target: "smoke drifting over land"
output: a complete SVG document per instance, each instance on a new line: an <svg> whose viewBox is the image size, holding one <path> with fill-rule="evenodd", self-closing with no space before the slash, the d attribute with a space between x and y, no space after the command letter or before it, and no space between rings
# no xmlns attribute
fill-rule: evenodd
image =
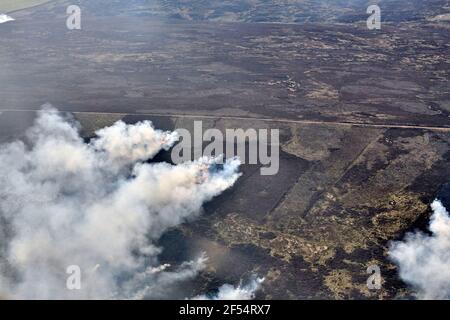
<svg viewBox="0 0 450 320"><path fill-rule="evenodd" d="M16 20L11 17L5 14L0 14L0 24L5 23L11 21L13 21Z"/></svg>
<svg viewBox="0 0 450 320"><path fill-rule="evenodd" d="M170 148L178 138L176 133L155 130L149 121L131 125L120 122L97 132L97 137L87 144L79 135L78 126L73 120L65 118L53 108L41 111L34 125L27 133L26 142L16 141L0 147L0 258L0 295L8 298L57 299L83 298L90 299L165 298L168 287L180 281L194 277L203 267L206 260L204 256L177 266L160 265L157 258L162 249L154 244L166 230L198 215L203 204L232 186L239 177L238 169L240 164L237 159L228 159L221 170L210 170L216 160L207 158L174 166L166 163L145 163L161 150ZM71 264L81 268L81 290L66 289L67 269Z"/></svg>
<svg viewBox="0 0 450 320"><path fill-rule="evenodd" d="M432 204L433 214L430 222L429 229L432 234L428 235L419 232L408 234L403 242L393 242L390 249L390 257L399 267L399 274L402 279L416 290L419 298L424 299L450 299L450 219L449 214L444 206L439 200L435 200Z"/></svg>
<svg viewBox="0 0 450 320"><path fill-rule="evenodd" d="M254 298L256 291L260 288L262 283L264 282L264 278L259 278L253 277L250 282L246 285L239 284L241 285L235 287L231 285L227 284L224 285L219 288L217 293L212 295L203 295L195 297L194 299L199 300L250 300Z"/></svg>

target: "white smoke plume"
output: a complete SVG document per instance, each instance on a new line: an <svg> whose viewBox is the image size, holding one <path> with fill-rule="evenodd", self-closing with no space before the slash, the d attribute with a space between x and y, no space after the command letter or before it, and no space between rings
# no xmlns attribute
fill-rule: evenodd
<svg viewBox="0 0 450 320"><path fill-rule="evenodd" d="M430 222L429 229L432 235L427 235L421 232L411 233L407 234L403 242L393 242L390 249L389 256L399 266L399 274L402 280L413 287L417 292L418 298L423 299L450 299L450 218L446 209L440 201L436 200L431 205L433 212Z"/></svg>
<svg viewBox="0 0 450 320"><path fill-rule="evenodd" d="M13 21L16 20L11 17L5 14L0 14L0 24L5 23L11 21Z"/></svg>
<svg viewBox="0 0 450 320"><path fill-rule="evenodd" d="M71 119L67 119L54 109L47 108L40 112L34 125L27 133L26 142L16 141L0 147L0 296L15 299L105 299L164 298L165 287L177 282L194 277L205 264L205 257L176 266L160 265L157 259L161 249L154 244L165 231L199 215L203 204L232 186L238 178L239 159L228 159L223 167L216 167L216 159L204 158L174 166L166 163L145 163L162 149L168 149L177 139L177 133L155 130L149 120L130 126L121 121L97 132L96 138L87 143L80 137L77 124ZM67 290L66 285L66 268L73 265L81 268L81 290Z"/></svg>
<svg viewBox="0 0 450 320"><path fill-rule="evenodd" d="M264 281L264 278L259 278L253 277L250 282L246 285L242 285L242 283L235 287L229 284L225 284L219 288L217 293L210 295L201 295L192 299L197 300L250 300L254 299L256 291L260 289L261 286Z"/></svg>

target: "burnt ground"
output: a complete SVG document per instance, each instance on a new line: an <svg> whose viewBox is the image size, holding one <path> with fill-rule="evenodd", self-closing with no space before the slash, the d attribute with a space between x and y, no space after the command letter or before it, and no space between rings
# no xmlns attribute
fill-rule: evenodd
<svg viewBox="0 0 450 320"><path fill-rule="evenodd" d="M42 104L50 103L62 110L73 112L82 125L84 136L91 136L96 129L122 119L130 123L145 119L152 119L162 129L191 128L193 120L204 120L204 128L272 128L282 130L280 172L275 176L260 176L258 166L243 165L243 176L233 188L206 205L203 216L167 233L161 240L163 262L183 261L205 251L210 258L207 269L192 283L186 284L184 294L195 294L215 289L225 282L234 283L255 273L267 279L257 297L269 299L387 299L409 297L412 292L397 277L396 269L386 257L390 240L401 239L405 232L426 226L430 204L444 183L450 181L450 155L449 24L429 19L441 12L420 11L428 17L390 19L379 31L369 31L360 20L347 23L268 24L243 18L231 23L202 18L190 21L165 15L143 15L126 13L113 17L89 11L85 14L82 31L68 31L65 27L65 0L15 13L17 20L0 26L0 102L0 139L6 141L21 136ZM381 267L383 282L382 290L368 291L366 268L374 263Z"/></svg>
<svg viewBox="0 0 450 320"><path fill-rule="evenodd" d="M385 23L380 31L371 31L363 24L280 24L193 22L136 16L98 17L83 16L82 30L66 30L65 16L47 13L15 17L19 20L2 25L0 32L0 62L2 66L0 95L4 109L38 109L42 104L49 102L65 110L76 111L119 112L136 113L155 112L179 114L225 115L304 120L430 125L448 126L450 112L449 71L450 65L448 24L431 22Z"/></svg>

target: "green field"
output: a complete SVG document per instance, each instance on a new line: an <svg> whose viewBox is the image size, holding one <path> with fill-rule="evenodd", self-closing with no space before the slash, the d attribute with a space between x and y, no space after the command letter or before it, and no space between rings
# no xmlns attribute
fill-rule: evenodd
<svg viewBox="0 0 450 320"><path fill-rule="evenodd" d="M19 10L45 3L45 2L49 2L49 0L1 0L0 3L0 13L7 13L13 11Z"/></svg>

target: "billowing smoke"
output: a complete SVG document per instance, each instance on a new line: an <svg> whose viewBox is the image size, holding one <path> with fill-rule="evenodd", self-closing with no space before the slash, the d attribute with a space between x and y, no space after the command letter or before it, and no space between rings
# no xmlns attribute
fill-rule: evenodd
<svg viewBox="0 0 450 320"><path fill-rule="evenodd" d="M0 14L0 24L5 23L11 21L13 21L16 20L11 17L5 14Z"/></svg>
<svg viewBox="0 0 450 320"><path fill-rule="evenodd" d="M389 254L391 259L398 265L400 277L417 291L418 298L425 299L450 299L450 218L446 209L439 200L435 200L432 204L433 215L432 215L429 227L430 235L419 232L407 234L406 238L401 242L392 242Z"/></svg>
<svg viewBox="0 0 450 320"><path fill-rule="evenodd" d="M261 285L264 281L264 278L253 277L248 284L244 285L241 284L236 287L228 284L223 285L219 288L217 293L208 295L204 295L198 296L193 299L198 300L249 300L254 299L256 291L260 289Z"/></svg>
<svg viewBox="0 0 450 320"><path fill-rule="evenodd" d="M160 150L170 148L177 139L177 133L155 130L150 122L146 121L133 125L128 125L120 121L109 127L98 131L96 138L87 143L79 135L77 122L65 117L53 109L47 108L40 112L33 127L27 132L25 142L17 141L0 146L0 296L8 298L41 299L101 299L164 298L168 287L178 282L194 277L204 266L207 257L202 256L177 266L159 265L158 256L162 249L154 244L166 230L197 216L203 204L232 186L238 178L239 159L229 159L220 170L215 167L216 159L204 158L174 166L167 163L148 163ZM81 290L67 290L66 283L68 278L67 269L71 266L81 269Z"/></svg>

